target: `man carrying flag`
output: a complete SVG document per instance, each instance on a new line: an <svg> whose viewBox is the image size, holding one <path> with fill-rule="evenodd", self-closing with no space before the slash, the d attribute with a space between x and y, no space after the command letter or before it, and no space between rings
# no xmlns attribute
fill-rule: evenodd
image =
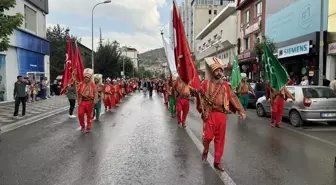
<svg viewBox="0 0 336 185"><path fill-rule="evenodd" d="M173 87L174 90L175 88L176 98L177 96L176 108L178 125L181 125L182 127L186 127L186 119L189 112L189 106L190 108L189 99L191 94L190 93L190 87L178 77Z"/></svg>
<svg viewBox="0 0 336 185"><path fill-rule="evenodd" d="M281 126L282 115L284 110L284 105L285 101L289 98L295 101L295 97L288 91L285 85L289 82L289 76L286 71L270 50L267 45L264 46L265 68L267 85L266 100L270 99L271 109L272 109L271 122L271 126L280 128Z"/></svg>
<svg viewBox="0 0 336 185"><path fill-rule="evenodd" d="M239 100L243 107L245 111L247 110L249 97L249 90L256 98L256 95L253 88L251 86L247 81L247 77L246 73L241 73L242 80L241 81L237 91L239 98Z"/></svg>
<svg viewBox="0 0 336 185"><path fill-rule="evenodd" d="M225 171L223 167L220 163L224 150L226 127L226 114L229 113L230 107L231 106L236 110L243 119L246 117L245 112L237 97L234 93L230 87L229 83L223 80L223 76L224 66L218 58L215 57L205 58L205 60L207 65L205 73L206 73L205 78L201 85L201 89L199 94L203 94L203 96L197 96L197 110L202 114L202 118L204 123L203 130L203 142L204 148L202 158L202 160L206 161L209 150L210 142L214 139L215 154L214 165L215 168L221 171Z"/></svg>
<svg viewBox="0 0 336 185"><path fill-rule="evenodd" d="M79 107L78 108L78 117L80 122L81 128L81 132L84 133L85 131L85 121L84 117L86 113L87 118L86 121L87 119L86 133L89 133L91 129L92 120L94 104L97 102L98 98L98 94L96 90L95 85L92 78L93 76L93 70L87 67L84 71L84 81L80 83L77 87L77 95Z"/></svg>

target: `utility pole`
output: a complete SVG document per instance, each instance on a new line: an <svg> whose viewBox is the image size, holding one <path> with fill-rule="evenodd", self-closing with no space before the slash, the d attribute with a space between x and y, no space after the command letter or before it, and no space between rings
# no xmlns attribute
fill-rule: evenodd
<svg viewBox="0 0 336 185"><path fill-rule="evenodd" d="M101 48L103 44L102 31L101 26L100 28L100 39L99 44Z"/></svg>
<svg viewBox="0 0 336 185"><path fill-rule="evenodd" d="M320 19L320 40L319 57L319 81L318 85L321 86L323 85L323 68L324 68L323 64L323 60L324 44L324 0L321 0L321 4Z"/></svg>

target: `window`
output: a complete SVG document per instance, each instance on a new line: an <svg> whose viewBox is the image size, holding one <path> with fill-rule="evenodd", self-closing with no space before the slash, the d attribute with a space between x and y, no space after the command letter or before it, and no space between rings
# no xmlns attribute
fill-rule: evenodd
<svg viewBox="0 0 336 185"><path fill-rule="evenodd" d="M211 19L209 19L209 24L211 21Z"/></svg>
<svg viewBox="0 0 336 185"><path fill-rule="evenodd" d="M248 9L244 14L244 19L245 23L249 23L250 19L250 12Z"/></svg>
<svg viewBox="0 0 336 185"><path fill-rule="evenodd" d="M217 38L217 34L215 34L214 37L215 40Z"/></svg>
<svg viewBox="0 0 336 185"><path fill-rule="evenodd" d="M291 87L287 87L287 89L295 98L295 88Z"/></svg>
<svg viewBox="0 0 336 185"><path fill-rule="evenodd" d="M303 93L304 97L309 98L336 98L336 94L332 89L324 87L315 87L313 88L309 87L307 88L302 88Z"/></svg>
<svg viewBox="0 0 336 185"><path fill-rule="evenodd" d="M209 15L211 15L212 11L210 9L209 11Z"/></svg>
<svg viewBox="0 0 336 185"><path fill-rule="evenodd" d="M262 2L258 2L256 5L256 9L255 7L256 13L256 17L257 17L261 15L262 15Z"/></svg>
<svg viewBox="0 0 336 185"><path fill-rule="evenodd" d="M246 38L244 39L245 49L249 49L249 38Z"/></svg>
<svg viewBox="0 0 336 185"><path fill-rule="evenodd" d="M260 43L261 41L259 35L259 33L256 33L255 35L255 39L257 43Z"/></svg>
<svg viewBox="0 0 336 185"><path fill-rule="evenodd" d="M24 8L25 24L25 28L35 32L36 34L37 30L37 24L36 11L35 11L27 6L25 4Z"/></svg>
<svg viewBox="0 0 336 185"><path fill-rule="evenodd" d="M214 10L214 15L217 15L217 10Z"/></svg>

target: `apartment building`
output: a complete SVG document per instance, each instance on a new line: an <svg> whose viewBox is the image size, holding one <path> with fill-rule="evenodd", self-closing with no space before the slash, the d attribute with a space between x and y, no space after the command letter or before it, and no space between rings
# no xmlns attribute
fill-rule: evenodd
<svg viewBox="0 0 336 185"><path fill-rule="evenodd" d="M332 80L336 78L336 1L334 0L329 0L328 13L328 52L326 66L326 78L330 80Z"/></svg>
<svg viewBox="0 0 336 185"><path fill-rule="evenodd" d="M122 54L120 55L128 57L132 60L133 65L137 70L139 66L138 63L138 58L139 52L134 48L126 47L126 50L122 52Z"/></svg>
<svg viewBox="0 0 336 185"><path fill-rule="evenodd" d="M10 46L7 51L0 52L0 101L8 101L13 100L13 95L14 83L18 75L27 76L31 76L38 82L43 76L50 77L49 68L50 45L46 38L46 17L49 11L48 8L48 0L40 1L42 0L16 0L16 6L5 12L5 14L12 15L19 13L23 14L25 18L23 24L17 29L14 32L10 37Z"/></svg>
<svg viewBox="0 0 336 185"><path fill-rule="evenodd" d="M227 4L234 2L233 0L191 0L190 26L189 33L187 33L189 36L189 44L192 52L195 52L196 46L198 44L196 40L195 40L197 35L210 23Z"/></svg>
<svg viewBox="0 0 336 185"><path fill-rule="evenodd" d="M233 57L237 54L237 30L238 28L237 23L236 6L234 2L228 4L223 10L219 12L217 16L195 37L198 43L195 53L196 53L196 59L200 64L200 72L204 72L205 68L205 63L204 58L216 56L221 59L224 63L225 69L225 75L229 76L231 72L231 68L230 67L233 61Z"/></svg>

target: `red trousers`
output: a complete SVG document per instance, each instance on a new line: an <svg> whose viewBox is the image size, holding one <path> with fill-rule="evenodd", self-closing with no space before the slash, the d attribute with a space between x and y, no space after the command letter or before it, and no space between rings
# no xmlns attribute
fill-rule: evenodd
<svg viewBox="0 0 336 185"><path fill-rule="evenodd" d="M176 104L177 117L178 123L182 123L184 126L189 110L189 100L184 98L179 98L176 103Z"/></svg>
<svg viewBox="0 0 336 185"><path fill-rule="evenodd" d="M114 97L110 95L110 96L105 95L104 100L103 98L104 105L106 110L109 110L113 108L111 107L115 107L116 101L115 103L115 99Z"/></svg>
<svg viewBox="0 0 336 185"><path fill-rule="evenodd" d="M115 94L115 100L116 104L119 104L120 102L120 95L119 94Z"/></svg>
<svg viewBox="0 0 336 185"><path fill-rule="evenodd" d="M273 103L271 109L272 109L271 118L271 123L274 123L275 120L275 123L279 125L281 124L282 116L284 110L284 106L285 100L281 98L280 98L275 102Z"/></svg>
<svg viewBox="0 0 336 185"><path fill-rule="evenodd" d="M94 105L92 101L83 101L79 104L78 111L78 116L80 123L81 127L84 128L85 128L85 121L84 117L86 113L87 119L87 130L90 130L91 128L93 112Z"/></svg>
<svg viewBox="0 0 336 185"><path fill-rule="evenodd" d="M226 126L226 114L218 112L211 112L209 116L208 120L205 121L203 131L203 141L204 149L207 153L209 150L209 146L211 141L214 139L215 155L214 163L220 163L222 155L223 155L225 142Z"/></svg>

